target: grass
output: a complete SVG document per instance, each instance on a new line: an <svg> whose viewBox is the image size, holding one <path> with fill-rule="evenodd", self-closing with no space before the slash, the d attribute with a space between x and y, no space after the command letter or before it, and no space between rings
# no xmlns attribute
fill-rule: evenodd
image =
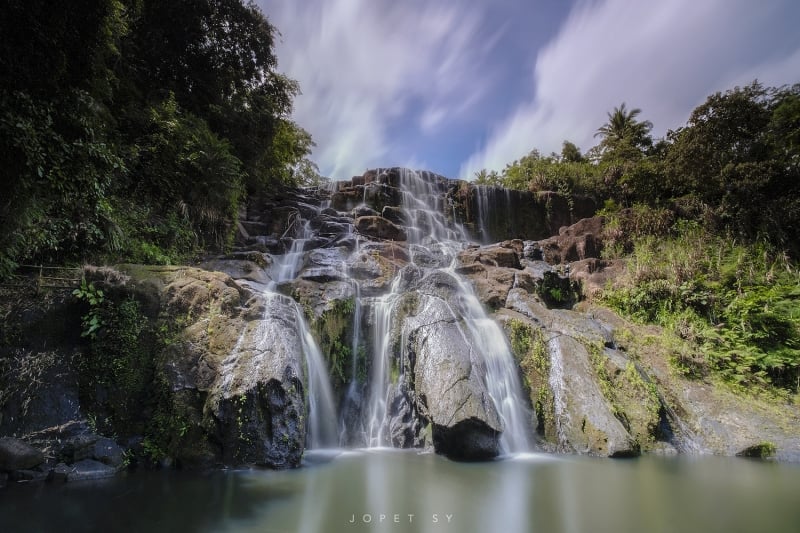
<svg viewBox="0 0 800 533"><path fill-rule="evenodd" d="M691 349L676 354L673 363L684 374L697 377L713 372L729 384L743 388L767 390L781 394L797 394L800 386L800 275L787 258L764 245L736 243L733 239L714 236L695 223L677 221L667 234L659 237L647 234L632 237L626 277L613 288L607 288L601 298L603 303L638 322L660 325Z"/></svg>

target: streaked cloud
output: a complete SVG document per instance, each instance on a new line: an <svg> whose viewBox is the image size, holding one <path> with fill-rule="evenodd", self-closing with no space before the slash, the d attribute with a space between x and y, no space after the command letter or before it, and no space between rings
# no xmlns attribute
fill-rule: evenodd
<svg viewBox="0 0 800 533"><path fill-rule="evenodd" d="M643 108L642 117L655 123L654 135L684 124L690 112L710 94L758 79L771 86L800 81L800 33L795 29L800 16L798 5L791 1L769 0L758 2L743 0L671 0L667 2L644 2L629 0L607 0L596 2L582 2L571 12L558 34L536 57L533 73L524 83L530 84L528 96L509 114L493 124L487 142L462 164L460 175L467 178L480 168L499 169L535 148L544 153L559 151L563 140L569 139L585 150L597 143L592 134L606 120L606 112L624 101L631 107Z"/></svg>
<svg viewBox="0 0 800 533"><path fill-rule="evenodd" d="M303 94L295 100L294 120L311 132L317 144L313 157L324 173L340 179L361 173L369 166L405 164L419 159L407 138L417 136L436 136L445 124L451 125L479 104L489 87L480 74L497 33L481 27L482 7L464 2L428 2L424 0L391 1L387 0L312 0L296 1L262 0L258 3L283 35L278 50L281 71L300 81Z"/></svg>

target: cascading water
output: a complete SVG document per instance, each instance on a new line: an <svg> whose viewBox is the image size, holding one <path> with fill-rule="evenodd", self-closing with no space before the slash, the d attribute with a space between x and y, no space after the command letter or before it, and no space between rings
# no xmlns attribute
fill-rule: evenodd
<svg viewBox="0 0 800 533"><path fill-rule="evenodd" d="M391 358L390 343L393 309L399 293L399 276L392 283L392 289L389 294L374 299L372 306L374 315L373 348L373 355L370 380L370 392L368 408L366 412L365 436L367 447L381 447L390 445L387 435L389 391L391 386Z"/></svg>
<svg viewBox="0 0 800 533"><path fill-rule="evenodd" d="M556 431L559 446L563 446L567 443L567 439L564 428L568 425L569 421L568 419L569 415L566 408L564 388L565 388L563 362L563 356L558 338L551 338L547 343L547 347L550 358L550 373L548 378L550 389L553 393L554 405L554 415Z"/></svg>
<svg viewBox="0 0 800 533"><path fill-rule="evenodd" d="M305 359L307 391L308 425L307 448L323 448L337 446L337 441L335 403L328 372L318 345L310 330L299 305L292 299L277 292L278 284L292 280L296 277L301 267L306 243L312 234L309 222L303 221L299 214L292 218L287 233L298 226L302 229L295 231L295 237L289 250L285 254L276 257L271 270L272 279L264 292L265 299L283 299L294 309L302 351Z"/></svg>
<svg viewBox="0 0 800 533"><path fill-rule="evenodd" d="M436 175L400 169L398 187L402 196L401 207L408 222L407 233L412 262L416 254L425 252L435 258L435 265L428 268L441 270L457 281L460 303L459 310L449 309L463 325L462 335L468 336L478 351L479 364L483 367L487 389L501 421L503 432L500 438L500 450L506 454L530 450L528 414L516 370L516 365L504 335L498 325L486 315L480 302L469 285L455 270L456 254L470 241L463 228L455 222L448 224ZM388 424L387 402L392 384L390 373L392 358L390 342L392 309L400 291L399 276L392 285L392 291L387 295L376 299L373 308L376 330L374 334L375 343L372 362L370 405L367 411L366 426L368 431L366 443L370 446L384 446L389 444L385 431Z"/></svg>
<svg viewBox="0 0 800 533"><path fill-rule="evenodd" d="M478 209L478 215L479 233L481 241L485 244L490 240L489 229L489 201L490 187L485 185L476 185L476 197Z"/></svg>

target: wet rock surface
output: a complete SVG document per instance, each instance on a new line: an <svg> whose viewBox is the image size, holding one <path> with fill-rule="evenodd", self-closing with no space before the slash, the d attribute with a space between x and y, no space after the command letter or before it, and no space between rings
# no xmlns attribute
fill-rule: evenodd
<svg viewBox="0 0 800 533"><path fill-rule="evenodd" d="M393 168L376 170L314 190L279 190L269 198L252 198L239 222L232 252L203 261L199 268L120 265L113 281L96 272L87 275L117 301L135 299L150 330L139 338L155 348L145 362L150 398L141 399L113 440L111 427L89 427L90 406L79 383L86 342L80 339L82 309L66 295L44 308L19 310L29 339L0 353L16 383L3 398L0 435L20 435L33 450L26 460L0 454L0 468L7 479L92 479L120 471L132 456L161 455L158 464L197 467L246 464L280 468L297 467L309 442L309 372L301 341L306 335L315 338L334 387L334 405L351 446L375 445L368 420L372 402L382 401L379 445L428 448L458 460L483 460L501 455L509 417L501 413L486 381L494 348L512 349L515 358L507 364L525 387L524 423L540 449L617 457L651 453L755 454L765 441L775 444L780 459L800 460L800 415L794 405L777 411L769 402L745 400L710 383L674 376L666 349L649 348L640 338L659 346L659 332L627 323L609 311L579 301L601 290L624 272L624 262L601 259L603 222L591 201L547 192L536 194L482 187L432 174ZM480 340L482 320L500 323L507 336L489 348ZM375 393L379 354L385 353L384 388ZM32 388L19 387L36 370ZM470 303L473 292L481 303L477 312Z"/></svg>

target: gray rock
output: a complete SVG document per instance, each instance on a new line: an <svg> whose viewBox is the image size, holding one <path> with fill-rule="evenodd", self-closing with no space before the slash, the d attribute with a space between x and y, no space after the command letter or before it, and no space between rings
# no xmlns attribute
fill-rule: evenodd
<svg viewBox="0 0 800 533"><path fill-rule="evenodd" d="M49 481L58 482L66 482L72 469L71 467L63 463L59 463L49 472L48 479Z"/></svg>
<svg viewBox="0 0 800 533"><path fill-rule="evenodd" d="M285 297L271 296L264 301L265 312L262 318L248 322L234 350L222 363L206 404L216 424L216 437L222 446L222 460L228 464L250 463L279 468L299 466L305 441L305 414L301 343L297 333L296 310L293 303Z"/></svg>
<svg viewBox="0 0 800 533"><path fill-rule="evenodd" d="M496 456L499 452L499 436L502 428L498 415L486 389L480 368L473 364L471 357L473 349L461 331L451 310L441 298L422 296L419 301L419 314L407 318L403 325L403 333L408 340L406 357L413 368L416 393L419 400L418 409L424 413L432 426L433 442L436 451L457 459L466 460L484 459Z"/></svg>
<svg viewBox="0 0 800 533"><path fill-rule="evenodd" d="M92 458L109 466L118 467L122 465L124 461L124 451L114 440L107 438L102 438L95 442Z"/></svg>
<svg viewBox="0 0 800 533"><path fill-rule="evenodd" d="M34 447L19 439L11 437L0 437L0 470L5 471L12 471L30 469L44 462L44 456L42 452Z"/></svg>
<svg viewBox="0 0 800 533"><path fill-rule="evenodd" d="M560 370L551 372L551 381L556 397L556 423L559 435L559 446L565 450L615 457L635 455L639 453L638 447L621 422L615 417L600 388L587 351L584 345L571 337L560 335L550 339L548 346L550 350L551 368Z"/></svg>
<svg viewBox="0 0 800 533"><path fill-rule="evenodd" d="M85 481L101 479L112 477L117 473L117 469L101 462L89 459L84 459L71 465L70 470L66 475L67 482Z"/></svg>
<svg viewBox="0 0 800 533"><path fill-rule="evenodd" d="M271 280L265 268L257 263L250 260L245 260L215 259L201 264L200 267L206 270L222 272L230 276L232 279L253 281L259 283L267 283Z"/></svg>

